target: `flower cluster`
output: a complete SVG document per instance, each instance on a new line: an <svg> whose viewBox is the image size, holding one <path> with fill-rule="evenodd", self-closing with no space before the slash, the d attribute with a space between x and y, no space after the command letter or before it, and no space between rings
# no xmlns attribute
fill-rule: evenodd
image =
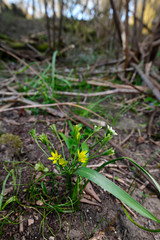
<svg viewBox="0 0 160 240"><path fill-rule="evenodd" d="M118 135L116 132L111 126L107 125L108 130L107 131L108 134L113 135Z"/></svg>
<svg viewBox="0 0 160 240"><path fill-rule="evenodd" d="M78 161L84 163L88 160L87 155L87 151L84 151L84 150L80 152L78 149Z"/></svg>
<svg viewBox="0 0 160 240"><path fill-rule="evenodd" d="M67 165L68 162L64 160L61 156L62 155L58 155L57 151L55 149L55 153L53 152L51 152L52 157L49 157L48 159L53 161L53 164L56 164L58 161L59 165L61 165L63 167Z"/></svg>

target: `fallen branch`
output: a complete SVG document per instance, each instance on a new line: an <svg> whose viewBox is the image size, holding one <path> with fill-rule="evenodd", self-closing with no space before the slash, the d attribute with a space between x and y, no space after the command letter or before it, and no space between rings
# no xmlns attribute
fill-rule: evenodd
<svg viewBox="0 0 160 240"><path fill-rule="evenodd" d="M18 101L28 104L29 105L27 105L16 107L1 109L4 107L0 108L0 112L5 112L10 111L23 109L38 108L45 110L53 115L54 115L58 112L59 113L55 116L65 117L67 115L64 113L60 113L57 111L48 107L63 106L71 106L80 108L89 112L101 119L106 120L98 114L94 112L91 110L79 105L68 102L64 103L56 102L58 103L48 104L39 104L35 102L29 101L31 100L26 99L22 98L24 99L18 99Z"/></svg>
<svg viewBox="0 0 160 240"><path fill-rule="evenodd" d="M135 69L141 77L142 79L147 85L151 90L156 98L158 99L159 102L160 100L160 94L159 90L155 88L155 87L147 77L142 71L139 67L139 66L133 63L131 63L131 66L135 68Z"/></svg>
<svg viewBox="0 0 160 240"><path fill-rule="evenodd" d="M69 96L73 96L88 97L103 96L109 95L111 94L124 93L128 94L129 93L138 93L140 92L134 89L116 89L114 90L110 90L101 92L91 93L81 93L71 92L55 91L53 92L56 94L64 95Z"/></svg>

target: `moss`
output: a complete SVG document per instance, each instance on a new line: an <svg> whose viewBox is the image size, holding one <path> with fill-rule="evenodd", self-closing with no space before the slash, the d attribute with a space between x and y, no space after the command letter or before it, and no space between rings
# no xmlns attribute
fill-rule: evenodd
<svg viewBox="0 0 160 240"><path fill-rule="evenodd" d="M20 49L25 48L26 44L22 42L15 42L11 41L13 42L8 41L8 45L13 48L16 49Z"/></svg>
<svg viewBox="0 0 160 240"><path fill-rule="evenodd" d="M22 142L19 137L20 136L17 136L12 134L6 133L7 134L3 134L0 138L0 143L1 145L5 145L10 154L15 155L19 155L20 151L22 147Z"/></svg>
<svg viewBox="0 0 160 240"><path fill-rule="evenodd" d="M48 48L48 44L47 43L43 43L35 47L41 52L43 52L47 50Z"/></svg>

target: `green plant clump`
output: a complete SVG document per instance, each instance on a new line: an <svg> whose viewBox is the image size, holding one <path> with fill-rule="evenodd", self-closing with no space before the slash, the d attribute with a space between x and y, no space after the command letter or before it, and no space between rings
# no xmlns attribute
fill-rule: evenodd
<svg viewBox="0 0 160 240"><path fill-rule="evenodd" d="M70 123L71 130L69 136L67 136L62 133L57 131L56 127L54 124L50 127L52 131L60 142L62 150L62 156L58 151L52 142L49 140L47 135L43 133L39 136L34 128L30 133L34 139L37 144L44 153L48 159L55 165L56 173L52 172L53 178L57 175L65 177L66 181L66 192L68 192L68 197L66 200L66 204L64 203L59 205L59 209L55 209L58 211L61 210L70 204L73 210L77 210L79 205L80 200L82 196L82 192L88 181L92 181L113 195L121 201L137 212L143 216L160 223L160 220L158 219L150 212L135 200L127 193L114 183L99 173L100 170L108 164L113 163L124 158L113 159L109 161L107 161L95 170L87 167L89 160L95 158L97 159L101 156L113 155L115 151L111 148L108 148L106 145L116 133L112 128L113 127L107 126L106 132L103 137L100 137L96 139L92 146L89 146L88 141L93 135L100 131L101 127L95 126L94 130L87 136L83 134L82 129L82 125L80 124L74 126ZM134 164L142 171L152 180L159 191L160 191L160 187L159 185L148 172L131 159L125 158L130 161ZM149 231L156 232L160 231L160 230L153 230L147 229L140 225L135 223L124 209L124 211L129 219L135 224L139 227L145 230ZM48 150L50 154L47 153L45 149L41 146L40 142L45 145ZM63 145L63 141L64 141L69 152L68 154ZM36 171L39 167L42 171L42 166L36 165ZM44 169L48 170L44 165Z"/></svg>

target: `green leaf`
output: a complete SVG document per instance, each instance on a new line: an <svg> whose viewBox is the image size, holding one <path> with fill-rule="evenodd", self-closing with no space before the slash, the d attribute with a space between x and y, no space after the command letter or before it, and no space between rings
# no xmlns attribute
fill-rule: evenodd
<svg viewBox="0 0 160 240"><path fill-rule="evenodd" d="M39 162L35 165L34 169L41 172L45 172L45 173L49 171L49 169L45 167L42 163L43 162Z"/></svg>
<svg viewBox="0 0 160 240"><path fill-rule="evenodd" d="M0 196L0 212L2 209L2 204L5 190L5 186L7 182L8 178L9 178L13 171L13 168L7 175L4 181L3 180L2 190Z"/></svg>
<svg viewBox="0 0 160 240"><path fill-rule="evenodd" d="M156 230L146 228L140 225L134 221L128 213L126 209L122 206L125 213L129 220L134 224L140 228L146 231L153 232L160 232L160 229L156 229Z"/></svg>
<svg viewBox="0 0 160 240"><path fill-rule="evenodd" d="M58 52L59 51L55 51L53 54L52 59L52 91L54 91L55 81L55 66L56 56Z"/></svg>
<svg viewBox="0 0 160 240"><path fill-rule="evenodd" d="M41 187L43 191L46 195L48 195L47 190L43 181L41 183Z"/></svg>
<svg viewBox="0 0 160 240"><path fill-rule="evenodd" d="M95 183L113 195L121 201L137 212L141 214L141 215L157 222L160 223L160 220L156 218L153 214L146 209L140 204L135 200L128 194L114 183L99 173L92 169L86 167L82 167L77 170L74 173L79 176L84 177Z"/></svg>
<svg viewBox="0 0 160 240"><path fill-rule="evenodd" d="M63 140L64 140L67 147L69 150L71 148L71 144L68 137L66 137L63 133L59 132L59 134Z"/></svg>
<svg viewBox="0 0 160 240"><path fill-rule="evenodd" d="M84 142L83 141L81 145L82 151L87 151L87 158L89 154L89 148L87 143Z"/></svg>
<svg viewBox="0 0 160 240"><path fill-rule="evenodd" d="M18 200L16 196L13 196L9 198L4 204L2 208L2 210L4 210L6 206L12 202L18 202Z"/></svg>

